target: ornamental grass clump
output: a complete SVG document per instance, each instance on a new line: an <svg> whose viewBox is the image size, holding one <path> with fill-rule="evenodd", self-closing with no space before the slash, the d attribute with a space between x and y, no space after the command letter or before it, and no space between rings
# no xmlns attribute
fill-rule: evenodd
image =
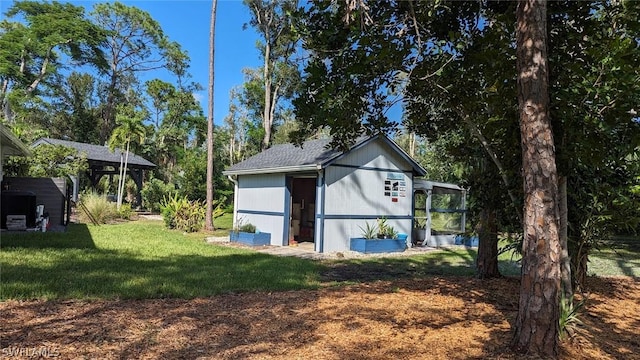
<svg viewBox="0 0 640 360"><path fill-rule="evenodd" d="M376 225L370 225L367 221L365 224L365 228L359 226L362 232L362 237L365 239L372 239L376 238L378 231L378 229Z"/></svg>
<svg viewBox="0 0 640 360"><path fill-rule="evenodd" d="M580 311L585 307L586 298L578 302L574 302L574 297L569 297L562 293L560 301L559 334L560 339L563 340L568 337L572 337L578 326L582 325L582 321L579 319Z"/></svg>
<svg viewBox="0 0 640 360"><path fill-rule="evenodd" d="M116 204L108 200L106 194L99 194L95 192L89 192L81 195L80 200L78 216L79 220L84 223L106 224L120 217L116 208Z"/></svg>

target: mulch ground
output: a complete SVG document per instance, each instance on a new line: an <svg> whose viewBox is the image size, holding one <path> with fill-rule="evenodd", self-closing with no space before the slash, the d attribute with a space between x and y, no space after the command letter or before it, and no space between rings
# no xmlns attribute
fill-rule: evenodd
<svg viewBox="0 0 640 360"><path fill-rule="evenodd" d="M63 359L93 358L98 359L441 359L522 359L508 350L517 309L518 280L509 278L485 280L457 277L427 277L429 278L380 281L308 291L233 294L189 300L167 299L104 301L11 301L0 303L2 357L41 355L57 356ZM628 278L590 278L587 308L581 316L583 324L571 340L561 343L561 359L640 359L640 280Z"/></svg>

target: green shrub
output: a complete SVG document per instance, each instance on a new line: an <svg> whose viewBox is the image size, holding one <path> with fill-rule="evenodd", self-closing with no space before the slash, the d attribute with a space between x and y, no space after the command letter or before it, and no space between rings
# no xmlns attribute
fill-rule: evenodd
<svg viewBox="0 0 640 360"><path fill-rule="evenodd" d="M239 227L239 231L244 232L251 233L255 233L256 231L256 226L250 223L245 223L247 224L244 224Z"/></svg>
<svg viewBox="0 0 640 360"><path fill-rule="evenodd" d="M78 207L79 211L79 220L82 222L87 223L95 221L99 224L105 224L118 218L118 214L115 203L108 201L106 194L99 194L94 192L90 192L81 195L80 200L82 204Z"/></svg>
<svg viewBox="0 0 640 360"><path fill-rule="evenodd" d="M127 220L130 220L133 214L132 206L128 203L122 203L119 210L117 210L117 214L119 218Z"/></svg>
<svg viewBox="0 0 640 360"><path fill-rule="evenodd" d="M191 201L186 197L180 197L176 194L171 197L165 198L161 206L161 211L165 225L171 229L175 229L187 232L195 232L202 229L205 217L206 207L201 201Z"/></svg>
<svg viewBox="0 0 640 360"><path fill-rule="evenodd" d="M173 197L177 192L172 184L166 184L158 179L154 178L145 183L141 191L142 203L143 207L153 212L160 212L163 200L164 199Z"/></svg>
<svg viewBox="0 0 640 360"><path fill-rule="evenodd" d="M257 227L251 223L247 222L245 218L241 217L242 218L239 218L232 231L238 233L236 232L254 233L257 231Z"/></svg>

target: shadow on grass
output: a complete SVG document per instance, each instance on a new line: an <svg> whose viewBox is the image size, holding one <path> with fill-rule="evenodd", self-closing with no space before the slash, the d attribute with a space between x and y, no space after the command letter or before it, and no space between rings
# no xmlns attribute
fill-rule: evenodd
<svg viewBox="0 0 640 360"><path fill-rule="evenodd" d="M64 298L163 298L167 297L190 298L240 291L269 290L289 290L315 287L314 282L316 271L313 264L301 264L301 261L289 261L271 256L258 254L220 256L215 258L195 255L182 255L153 260L142 260L135 256L113 251L99 251L78 254L70 253L63 258L38 265L9 264L3 266L3 286L2 295L3 299Z"/></svg>
<svg viewBox="0 0 640 360"><path fill-rule="evenodd" d="M620 248L628 250L633 252L640 253L640 236L623 235L614 236L609 243L613 248Z"/></svg>
<svg viewBox="0 0 640 360"><path fill-rule="evenodd" d="M475 264L476 250L471 248L459 249L451 249L445 248L425 254L409 257L387 258L373 258L350 260L328 261L323 263L325 266L321 274L321 281L346 281L363 282L377 280L388 280L402 278L422 277L430 275L447 275L470 276L475 275Z"/></svg>
<svg viewBox="0 0 640 360"><path fill-rule="evenodd" d="M72 234L45 234L26 237L16 236L2 240L2 291L0 299L39 299L102 298L106 299L123 298L193 298L233 292L264 290L287 290L317 287L318 265L312 261L294 258L282 258L251 252L226 252L204 251L197 247L193 254L173 254L165 252L160 255L147 254L138 248L105 249L96 247L85 225L72 226Z"/></svg>
<svg viewBox="0 0 640 360"><path fill-rule="evenodd" d="M614 238L606 242L604 246L592 250L589 257L590 262L588 270L591 273L599 275L628 276L638 278L640 277L640 238L635 236L615 236Z"/></svg>
<svg viewBox="0 0 640 360"><path fill-rule="evenodd" d="M96 247L86 224L72 224L63 232L29 232L17 233L15 232L3 234L0 243L1 249L12 248L54 248L63 249L67 248L86 249L95 249Z"/></svg>

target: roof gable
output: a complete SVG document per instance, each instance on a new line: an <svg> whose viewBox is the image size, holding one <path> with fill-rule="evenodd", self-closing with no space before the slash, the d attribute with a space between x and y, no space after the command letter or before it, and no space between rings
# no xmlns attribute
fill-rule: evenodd
<svg viewBox="0 0 640 360"><path fill-rule="evenodd" d="M417 175L424 176L427 172L394 142L382 134L369 137L360 137L356 142L347 152L329 148L330 139L307 140L300 148L291 143L276 145L266 150L228 168L222 173L230 175L310 171L325 168L355 149L362 147L377 139L384 141L405 160L410 164Z"/></svg>
<svg viewBox="0 0 640 360"><path fill-rule="evenodd" d="M119 164L120 162L122 152L117 148L112 151L106 146L95 145L71 141L48 138L40 138L32 144L32 147L36 147L43 144L60 145L76 149L80 154L84 154L89 161L111 163ZM150 168L156 167L155 164L129 151L128 165Z"/></svg>
<svg viewBox="0 0 640 360"><path fill-rule="evenodd" d="M327 148L330 141L329 139L318 139L305 142L302 147L298 147L293 144L282 144L276 145L228 168L224 173L233 174L247 172L278 172L279 169L283 171L308 170L312 170L343 152Z"/></svg>
<svg viewBox="0 0 640 360"><path fill-rule="evenodd" d="M23 143L6 127L2 124L0 124L0 146L2 146L2 156L12 155L21 156L27 156L31 154L28 147Z"/></svg>

